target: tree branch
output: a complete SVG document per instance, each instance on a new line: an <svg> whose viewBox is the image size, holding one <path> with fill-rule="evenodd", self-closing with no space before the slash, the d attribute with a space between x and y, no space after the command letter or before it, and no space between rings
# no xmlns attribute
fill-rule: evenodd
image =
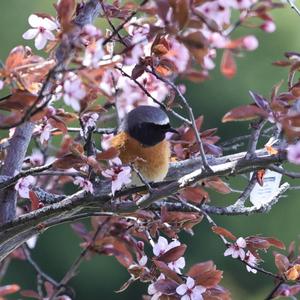
<svg viewBox="0 0 300 300"><path fill-rule="evenodd" d="M228 176L253 171L257 169L266 168L271 164L280 163L285 159L285 155L269 155L263 150L256 151L256 158L249 160L245 160L245 152L235 154L218 158L211 158L209 161L211 169L201 169L200 159L191 159L181 162L171 164L171 168L166 181L153 185L154 191L150 194L146 194L138 202L133 202L118 200L121 196L127 198L134 193L141 192L147 192L147 186L131 187L118 191L114 197L111 193L111 182L107 181L95 184L95 190L94 194L88 194L83 191L78 192L65 198L60 201L23 215L15 220L0 226L0 260L2 260L12 251L33 235L43 232L44 230L61 222L62 218L70 218L75 215L83 212L87 207L90 211L105 212L112 212L116 214L127 214L149 206L156 201L175 193L187 186L204 179L216 176ZM222 210L210 209L219 214L239 214L232 209ZM242 213L246 214L255 213L254 209L244 208ZM269 211L264 206L256 212ZM209 207L203 206L203 209L210 214Z"/></svg>

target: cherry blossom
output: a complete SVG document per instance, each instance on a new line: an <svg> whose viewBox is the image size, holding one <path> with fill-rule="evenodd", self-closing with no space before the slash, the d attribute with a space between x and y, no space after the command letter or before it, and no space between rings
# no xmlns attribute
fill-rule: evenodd
<svg viewBox="0 0 300 300"><path fill-rule="evenodd" d="M78 176L76 177L75 178L75 179L73 183L80 186L81 188L87 192L93 193L94 190L91 181L89 181L89 180L79 176Z"/></svg>
<svg viewBox="0 0 300 300"><path fill-rule="evenodd" d="M28 21L32 28L28 30L23 34L23 38L28 40L33 39L35 39L35 47L39 50L43 49L45 46L48 40L55 40L55 35L51 32L58 29L58 25L52 20L48 18L43 18L33 14L29 16Z"/></svg>
<svg viewBox="0 0 300 300"><path fill-rule="evenodd" d="M145 255L143 255L138 261L139 266L144 267L146 266L148 259L149 258Z"/></svg>
<svg viewBox="0 0 300 300"><path fill-rule="evenodd" d="M187 277L186 283L179 285L176 289L177 294L181 296L180 300L202 300L203 298L202 294L206 291L206 288L200 285L195 285L195 281L193 278L189 277Z"/></svg>
<svg viewBox="0 0 300 300"><path fill-rule="evenodd" d="M82 31L85 35L86 34L91 37L98 37L102 35L101 30L100 30L95 26L92 24L87 24L83 27Z"/></svg>
<svg viewBox="0 0 300 300"><path fill-rule="evenodd" d="M276 30L276 26L274 22L269 20L265 22L259 27L264 31L270 33L274 32Z"/></svg>
<svg viewBox="0 0 300 300"><path fill-rule="evenodd" d="M106 150L110 148L111 146L111 141L114 136L114 134L103 134L102 137L101 142L101 146L103 150Z"/></svg>
<svg viewBox="0 0 300 300"><path fill-rule="evenodd" d="M77 77L78 78L72 79L67 79L64 83L64 102L68 105L69 105L76 111L80 111L80 100L82 100L86 95L86 93L82 83L81 79Z"/></svg>
<svg viewBox="0 0 300 300"><path fill-rule="evenodd" d="M45 144L49 139L51 135L51 130L54 128L50 125L52 124L50 124L49 123L45 125L41 128L40 133L40 140L42 144Z"/></svg>
<svg viewBox="0 0 300 300"><path fill-rule="evenodd" d="M26 241L27 246L31 249L34 249L36 245L38 237L38 235L34 235Z"/></svg>
<svg viewBox="0 0 300 300"><path fill-rule="evenodd" d="M297 143L293 145L289 145L287 149L287 157L288 161L295 164L300 165L300 142L297 142Z"/></svg>
<svg viewBox="0 0 300 300"><path fill-rule="evenodd" d="M258 263L258 259L249 251L248 250L245 256L245 262L246 262L250 265L246 265L246 268L248 272L251 272L255 274L257 273L257 270L253 268L249 267L251 266L256 267Z"/></svg>
<svg viewBox="0 0 300 300"><path fill-rule="evenodd" d="M31 156L29 157L28 158L30 162L33 166L39 166L43 164L44 162L44 156L42 152L38 149L34 149L32 152Z"/></svg>
<svg viewBox="0 0 300 300"><path fill-rule="evenodd" d="M0 80L0 90L2 90L4 86L4 81L2 80Z"/></svg>
<svg viewBox="0 0 300 300"><path fill-rule="evenodd" d="M198 10L209 18L214 20L220 27L224 27L222 26L230 23L231 12L230 5L231 3L228 1L222 1L224 2L218 1L210 1L206 2L197 8Z"/></svg>
<svg viewBox="0 0 300 300"><path fill-rule="evenodd" d="M82 64L85 66L89 67L93 67L96 68L99 64L100 61L103 57L105 53L103 47L103 39L99 39L99 40L94 43L93 43L86 48Z"/></svg>
<svg viewBox="0 0 300 300"><path fill-rule="evenodd" d="M160 296L163 294L155 288L155 282L151 284L148 287L148 293L151 297L152 295L151 300L159 300ZM157 279L157 281L165 279L165 278L164 274L160 274L160 275Z"/></svg>
<svg viewBox="0 0 300 300"><path fill-rule="evenodd" d="M236 258L240 257L241 260L244 260L245 258L245 252L243 248L247 247L246 246L246 241L244 238L240 237L236 240L236 242L231 244L228 249L224 252L224 256L232 256L232 258Z"/></svg>
<svg viewBox="0 0 300 300"><path fill-rule="evenodd" d="M89 130L96 128L96 121L98 120L99 116L97 113L87 113L89 114L84 114L81 118L82 121L84 126L84 134L87 134Z"/></svg>
<svg viewBox="0 0 300 300"><path fill-rule="evenodd" d="M168 59L173 62L176 67L178 72L183 72L186 70L190 57L189 52L185 46L181 43L180 43L175 39L174 38L168 40L170 48L168 52L164 55L162 57Z"/></svg>
<svg viewBox="0 0 300 300"><path fill-rule="evenodd" d="M31 188L36 182L36 178L30 175L29 176L22 178L20 178L17 182L15 186L15 190L18 191L20 197L25 198L29 198L29 193L31 189Z"/></svg>
<svg viewBox="0 0 300 300"><path fill-rule="evenodd" d="M247 36L243 38L242 43L243 41L243 46L246 50L251 51L255 50L255 48L256 50L259 44L258 41L256 37L252 35L248 36Z"/></svg>
<svg viewBox="0 0 300 300"><path fill-rule="evenodd" d="M181 245L181 243L177 240L175 240L170 243L168 243L167 239L163 237L159 236L158 241L153 247L153 252L155 256L159 256L165 253L171 249L177 247ZM184 257L180 257L180 258L173 262L168 263L168 267L174 271L180 274L181 274L181 270L179 269L183 269L185 266L185 259Z"/></svg>
<svg viewBox="0 0 300 300"><path fill-rule="evenodd" d="M240 10L246 9L250 8L251 5L257 1L249 0L234 0L230 2L232 3L231 4L232 8Z"/></svg>
<svg viewBox="0 0 300 300"><path fill-rule="evenodd" d="M127 166L122 166L122 162L119 158L115 158L115 159L109 161L111 168L108 169L104 171L102 171L102 175L105 177L110 178L112 181L112 185L111 190L112 188L112 194L114 195L116 191L120 190L124 185L127 185L131 183L131 168Z"/></svg>

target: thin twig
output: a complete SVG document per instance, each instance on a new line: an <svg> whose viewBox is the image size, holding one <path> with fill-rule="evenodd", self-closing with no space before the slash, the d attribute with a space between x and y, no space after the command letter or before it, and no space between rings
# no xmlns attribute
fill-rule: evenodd
<svg viewBox="0 0 300 300"><path fill-rule="evenodd" d="M295 11L300 17L300 11L296 5L295 6L294 0L287 0L287 1L292 9L295 10Z"/></svg>
<svg viewBox="0 0 300 300"><path fill-rule="evenodd" d="M55 293L51 296L49 300L54 300L59 293L63 291L68 282L74 277L80 265L88 252L93 244L96 240L99 233L105 223L104 224L100 224L94 234L91 240L88 244L82 251L79 256L78 256L62 279L59 284L60 288L57 289Z"/></svg>
<svg viewBox="0 0 300 300"><path fill-rule="evenodd" d="M197 142L199 146L200 155L202 159L203 166L207 169L209 169L209 164L208 164L204 149L203 143L201 139L199 131L198 131L194 115L191 107L188 103L187 99L185 98L180 90L174 83L163 77L162 77L155 72L151 70L147 69L147 73L148 72L152 74L158 79L172 87L174 90L178 95L185 107L189 116L192 125L191 125L195 135Z"/></svg>
<svg viewBox="0 0 300 300"><path fill-rule="evenodd" d="M57 282L51 277L41 270L41 269L37 263L32 259L30 251L28 247L29 246L24 245L22 248L24 253L26 257L26 259L35 270L39 276L40 276L46 281L50 282L53 286L58 287L59 285L59 283Z"/></svg>
<svg viewBox="0 0 300 300"><path fill-rule="evenodd" d="M159 101L151 95L143 85L127 73L122 69L116 66L115 69L119 70L123 76L127 77L128 78L134 82L143 92L157 104L165 111L169 112L175 117L180 120L189 125L192 125L192 122L186 118L185 118L173 110L166 107L165 104Z"/></svg>
<svg viewBox="0 0 300 300"><path fill-rule="evenodd" d="M113 39L112 38L118 34L120 30L122 30L124 28L125 24L129 22L137 13L137 11L133 11L118 27L116 27L112 34L103 41L103 46L104 46L109 42ZM149 1L147 0L143 0L140 4L139 6L143 6Z"/></svg>

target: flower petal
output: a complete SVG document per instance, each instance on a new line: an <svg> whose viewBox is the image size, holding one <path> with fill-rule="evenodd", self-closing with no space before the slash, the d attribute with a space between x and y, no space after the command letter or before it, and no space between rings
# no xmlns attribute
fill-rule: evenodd
<svg viewBox="0 0 300 300"><path fill-rule="evenodd" d="M44 48L47 42L47 38L42 34L40 33L36 36L35 41L35 45L36 49L40 50Z"/></svg>
<svg viewBox="0 0 300 300"><path fill-rule="evenodd" d="M183 284L179 285L176 289L176 293L180 295L183 295L187 292L188 288L186 284Z"/></svg>
<svg viewBox="0 0 300 300"><path fill-rule="evenodd" d="M41 18L34 14L33 14L29 16L28 21L28 22L30 25L31 26L35 28L39 27L40 25L41 27L42 22L42 18Z"/></svg>
<svg viewBox="0 0 300 300"><path fill-rule="evenodd" d="M24 39L29 40L35 38L39 31L38 29L30 29L26 31L22 36Z"/></svg>

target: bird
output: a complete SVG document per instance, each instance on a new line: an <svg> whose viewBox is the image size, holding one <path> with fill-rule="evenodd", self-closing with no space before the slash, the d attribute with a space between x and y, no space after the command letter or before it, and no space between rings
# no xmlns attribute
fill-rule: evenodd
<svg viewBox="0 0 300 300"><path fill-rule="evenodd" d="M179 133L173 128L172 128L167 114L161 108L147 105L141 105L130 111L123 119L119 127L117 135L112 138L111 145L119 151L119 157L123 164L133 164L134 168L139 172L141 176L139 176L133 172L132 177L132 183L136 185L142 184L141 177L148 182L158 182L163 180L168 173L170 157L170 143L166 140L165 136L167 132Z"/></svg>

